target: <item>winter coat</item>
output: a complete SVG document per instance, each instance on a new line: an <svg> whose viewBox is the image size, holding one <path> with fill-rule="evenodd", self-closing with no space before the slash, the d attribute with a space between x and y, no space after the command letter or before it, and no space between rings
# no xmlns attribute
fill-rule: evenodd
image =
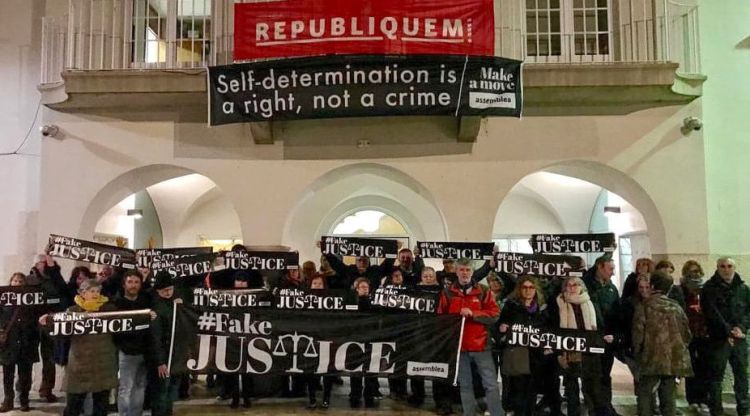
<svg viewBox="0 0 750 416"><path fill-rule="evenodd" d="M637 294L638 290L638 286L637 281L638 276L636 272L631 272L626 278L623 283L622 287L621 300L623 303L630 300L631 297Z"/></svg>
<svg viewBox="0 0 750 416"><path fill-rule="evenodd" d="M455 284L441 292L438 308L438 313L459 314L462 308L470 308L473 314L471 317L467 317L464 326L464 332L461 347L461 351L479 352L489 348L487 325L493 325L497 320L500 312L491 291L482 289L479 285L475 284L465 293Z"/></svg>
<svg viewBox="0 0 750 416"><path fill-rule="evenodd" d="M406 269L400 265L399 268L401 270L404 281L404 285L408 287L413 287L420 282L421 278L422 271L424 267L424 261L420 256L416 256L412 264L410 269Z"/></svg>
<svg viewBox="0 0 750 416"><path fill-rule="evenodd" d="M394 266L395 259L386 259L379 265L370 265L364 272L360 272L355 265L345 265L340 258L333 254L324 254L331 267L338 276L345 276L350 287L358 277L366 277L370 283L370 286L372 290L378 287L382 278L388 275Z"/></svg>
<svg viewBox="0 0 750 416"><path fill-rule="evenodd" d="M164 299L156 295L152 307L157 316L151 323L150 333L151 337L151 344L150 349L154 366L168 365L172 333L173 319L173 313L175 305L174 300L180 297L176 294L170 299ZM187 353L182 346L175 344L174 357L182 357ZM185 365L173 365L171 369L173 375L185 370Z"/></svg>
<svg viewBox="0 0 750 416"><path fill-rule="evenodd" d="M55 263L53 266L45 266L44 272L40 273L34 266L30 271L26 281L27 286L38 286L44 293L47 298L54 299L61 299L60 303L51 306L50 312L60 312L65 310L65 302L68 298L68 286L61 274L59 265Z"/></svg>
<svg viewBox="0 0 750 416"><path fill-rule="evenodd" d="M111 334L99 334L95 335L86 335L72 336L68 362L63 380L63 390L70 394L77 394L91 392L98 392L115 388L118 384L117 374L118 368L117 350ZM114 304L106 303L99 310L100 312L111 311L115 310ZM76 305L69 308L68 312L85 312L80 306Z"/></svg>
<svg viewBox="0 0 750 416"><path fill-rule="evenodd" d="M716 272L703 287L701 302L701 307L705 316L710 338L718 340L724 340L728 338L733 327L739 327L745 334L750 326L750 289L736 272L732 280L728 285Z"/></svg>
<svg viewBox="0 0 750 416"><path fill-rule="evenodd" d="M684 310L688 319L689 327L694 340L708 338L708 329L706 325L706 319L701 306L702 288L693 290L691 290L684 286L681 286L686 304Z"/></svg>
<svg viewBox="0 0 750 416"><path fill-rule="evenodd" d="M526 326L531 326L545 332L550 326L550 312L547 304L539 305L536 311L530 312L527 307L518 300L514 298L508 298L506 300L497 325L505 324L510 327L514 324L520 324ZM539 372L545 360L542 348L528 348L529 352L530 366L532 374L538 374L542 376ZM498 328L497 332L502 337L507 337L511 329L504 333L500 333ZM502 345L505 341L501 338L498 343Z"/></svg>
<svg viewBox="0 0 750 416"><path fill-rule="evenodd" d="M148 330L143 330L127 333L118 333L114 335L114 340L118 350L128 355L143 355L147 362L151 363L150 356L150 335ZM151 297L143 293L139 293L137 299L132 301L121 295L119 295L115 298L114 303L118 311L128 311L146 309L151 309Z"/></svg>
<svg viewBox="0 0 750 416"><path fill-rule="evenodd" d="M613 335L618 343L622 335L622 325L621 306L619 294L617 289L611 281L603 283L596 279L596 269L592 266L584 275L583 279L585 283L592 302L600 310L604 324L603 331L604 335Z"/></svg>
<svg viewBox="0 0 750 416"><path fill-rule="evenodd" d="M0 327L3 331L7 331L7 339L4 345L0 346L0 365L27 364L34 363L39 361L39 354L38 349L40 333L37 324L37 314L32 312L33 308L3 307L0 311ZM15 321L11 325L11 320ZM10 327L10 331L6 330Z"/></svg>
<svg viewBox="0 0 750 416"><path fill-rule="evenodd" d="M691 377L693 373L688 348L691 338L687 318L681 306L675 301L659 293L655 293L635 306L632 333L634 353L640 369L641 375L662 376Z"/></svg>

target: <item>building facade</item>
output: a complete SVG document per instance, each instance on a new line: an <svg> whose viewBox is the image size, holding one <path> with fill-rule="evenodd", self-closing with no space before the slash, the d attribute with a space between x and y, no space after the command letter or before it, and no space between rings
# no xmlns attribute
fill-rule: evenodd
<svg viewBox="0 0 750 416"><path fill-rule="evenodd" d="M28 53L6 66L42 72L31 92L29 82L3 81L24 100L17 113L29 115L39 97L41 108L36 125L58 126L56 137L39 137L35 130L26 149L40 154L25 160L15 154L4 168L8 200L9 238L2 251L2 272L24 270L49 233L100 239L118 233L118 207L142 209L144 218L126 224L134 247L153 237L159 245L169 246L238 241L257 246L283 246L299 250L301 259L317 259L316 240L359 211L375 210L396 221L411 240L503 241L508 245L533 233L616 231L629 252L620 254L623 270L637 254L670 259L679 267L689 257L706 264L724 253L738 257L741 264L750 252L750 222L743 214L750 201L746 183L750 169L742 160L750 146L746 137L749 84L744 80L750 43L743 19L750 17L750 6L741 1L603 0L495 0L496 55L523 59L524 117L516 118L388 117L291 121L207 127L205 65L224 63L231 57L232 1L50 0L19 3L7 19L15 20L17 43L28 42ZM620 207L620 214L605 216L603 207ZM23 115L14 125L29 126L30 118ZM9 149L20 135L2 140ZM704 124L701 129L685 120L692 117ZM15 99L4 92L3 102L7 107Z"/></svg>

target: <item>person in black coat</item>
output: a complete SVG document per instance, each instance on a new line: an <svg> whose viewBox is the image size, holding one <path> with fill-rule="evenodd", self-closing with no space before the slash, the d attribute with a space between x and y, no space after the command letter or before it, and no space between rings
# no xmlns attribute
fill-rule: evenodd
<svg viewBox="0 0 750 416"><path fill-rule="evenodd" d="M345 276L346 280L350 284L360 277L366 277L370 283L370 287L374 289L379 286L381 278L387 275L394 265L396 259L385 259L380 265L370 265L370 257L364 256L357 257L354 265L346 265L338 256L329 253L323 255L332 269L335 271L338 276Z"/></svg>
<svg viewBox="0 0 750 416"><path fill-rule="evenodd" d="M38 286L45 292L45 296L49 299L64 299L67 295L67 287L63 278L60 272L60 266L54 261L52 257L46 254L41 254L36 257L35 265L31 269L26 281L27 285L32 286ZM39 395L49 403L56 402L57 398L53 393L56 376L56 371L54 358L55 354L55 341L45 333L40 333L40 342L39 347L41 355L42 367L42 381L39 388ZM49 312L59 312L64 310L63 302L61 302Z"/></svg>
<svg viewBox="0 0 750 416"><path fill-rule="evenodd" d="M0 412L8 412L14 408L14 377L17 367L20 408L24 412L29 411L29 392L31 388L32 374L32 367L34 363L39 361L38 347L39 343L39 331L36 324L36 316L27 309L22 310L20 306L10 307L3 307L0 313L0 330L3 334L0 338L0 363L3 367L4 400L0 408ZM21 273L14 273L10 280L10 286L20 287L26 285L26 276Z"/></svg>
<svg viewBox="0 0 750 416"><path fill-rule="evenodd" d="M114 339L118 352L119 376L118 397L117 401L119 414L126 416L142 414L147 384L147 368L155 367L149 348L151 334L147 331L135 331L135 332L115 334ZM152 298L143 291L143 278L140 272L133 270L126 273L122 282L123 286L121 293L114 300L115 307L119 311L143 310L151 308ZM152 312L152 316L154 319L156 314Z"/></svg>
<svg viewBox="0 0 750 416"><path fill-rule="evenodd" d="M535 383L535 377L552 376L543 372L546 367L547 357L555 358L550 351L517 346L509 346L504 351L504 370L510 381L510 392L511 406L516 416L530 416L534 415L538 387L545 383ZM500 314L498 331L501 335L502 341L506 341L512 325L519 324L544 330L549 325L549 318L546 304L537 279L530 276L520 277L514 290L508 297ZM511 364L523 364L518 367L524 367L528 362L528 373L521 368L510 370ZM556 408L551 409L553 414L560 414L559 403L554 403ZM517 362L520 356L525 357L526 362L522 363Z"/></svg>
<svg viewBox="0 0 750 416"><path fill-rule="evenodd" d="M230 407L234 409L239 408L240 396L242 399L242 404L244 408L251 408L251 398L254 388L251 374L244 373L239 375L231 374L223 375L225 387L230 394L231 398ZM234 289L237 290L262 288L263 284L262 277L259 272L254 270L248 271L243 271L234 272Z"/></svg>
<svg viewBox="0 0 750 416"><path fill-rule="evenodd" d="M605 352L600 356L602 373L601 380L602 391L611 415L616 416L618 415L612 404L612 384L611 373L614 362L615 352L618 348L623 336L623 324L620 296L617 288L611 281L614 271L614 261L609 253L596 259L594 266L585 272L583 278L592 302L601 312L604 325L603 332L606 337Z"/></svg>
<svg viewBox="0 0 750 416"><path fill-rule="evenodd" d="M366 408L372 408L376 406L375 395L379 386L377 377L371 376L352 376L350 379L351 389L349 397L351 408L360 408L362 398L364 398L364 404ZM359 311L368 311L371 305L370 298L370 280L365 276L357 278L354 282L354 292Z"/></svg>
<svg viewBox="0 0 750 416"><path fill-rule="evenodd" d="M723 377L728 362L731 367L734 378L734 389L738 415L750 415L750 401L748 397L748 358L747 333L750 329L750 289L736 271L736 265L733 259L726 257L717 259L717 269L713 276L705 283L700 301L701 308L705 315L709 338L709 354L705 358L708 362L710 376L709 387L709 407L712 415L719 415L723 413L721 394Z"/></svg>
<svg viewBox="0 0 750 416"><path fill-rule="evenodd" d="M621 297L621 301L625 302L633 296L637 294L637 289L638 285L637 281L639 276L643 276L648 277L655 269L655 262L649 258L638 258L635 265L635 270L628 275L623 283Z"/></svg>

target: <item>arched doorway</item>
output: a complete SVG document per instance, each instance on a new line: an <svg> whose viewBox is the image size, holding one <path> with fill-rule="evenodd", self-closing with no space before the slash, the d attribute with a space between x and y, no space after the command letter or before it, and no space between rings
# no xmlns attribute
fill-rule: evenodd
<svg viewBox="0 0 750 416"><path fill-rule="evenodd" d="M394 226L398 223L405 232L392 235L411 245L418 239L444 240L447 235L442 215L428 190L412 177L401 171L385 165L364 163L344 166L330 171L319 178L304 192L302 198L289 215L285 225L283 244L300 249L300 260L319 259L320 253L313 243L323 235L328 235L334 232L337 226L348 217L363 211L374 211L384 214L378 218L391 217L383 225L385 230L387 225Z"/></svg>
<svg viewBox="0 0 750 416"><path fill-rule="evenodd" d="M532 252L528 240L531 234L550 233L596 233L613 232L617 235L618 247L614 256L618 272L613 281L618 287L631 271L637 258L651 256L655 240L663 239L663 231L659 237L660 223L652 229L640 207L628 198L602 185L581 177L564 174L565 169L556 166L524 176L504 198L497 211L493 229L493 239L501 251ZM586 255L587 264L592 264L598 254Z"/></svg>
<svg viewBox="0 0 750 416"><path fill-rule="evenodd" d="M81 228L81 235L92 235L94 240L112 244L117 237L125 238L129 247L134 248L147 247L150 239L158 247L211 246L218 250L242 242L240 221L233 205L222 191L210 178L184 168L165 165L155 165L134 170L122 175L111 182L94 198L84 216ZM121 197L118 202L112 202L115 197Z"/></svg>

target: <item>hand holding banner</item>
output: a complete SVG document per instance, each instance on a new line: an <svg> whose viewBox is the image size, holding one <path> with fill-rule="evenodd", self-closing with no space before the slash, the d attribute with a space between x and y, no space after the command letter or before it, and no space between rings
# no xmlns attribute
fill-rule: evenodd
<svg viewBox="0 0 750 416"><path fill-rule="evenodd" d="M351 256L358 257L362 256L374 258L397 258L398 252L398 240L364 238L329 236L322 236L320 246L323 254L332 254L340 256Z"/></svg>
<svg viewBox="0 0 750 416"><path fill-rule="evenodd" d="M209 254L213 252L213 247L182 247L180 248L158 248L136 249L136 253L137 267L151 268L152 262L172 261L177 258L186 257L202 254Z"/></svg>
<svg viewBox="0 0 750 416"><path fill-rule="evenodd" d="M590 253L611 252L615 250L616 246L614 233L601 233L599 234L533 234L529 240L530 245L535 253L549 253L553 254L568 253Z"/></svg>
<svg viewBox="0 0 750 416"><path fill-rule="evenodd" d="M387 309L403 310L420 313L435 313L439 301L440 291L429 291L402 287L386 287L378 287L374 292L372 296L371 306Z"/></svg>
<svg viewBox="0 0 750 416"><path fill-rule="evenodd" d="M151 317L149 308L140 310L107 312L62 312L48 315L44 325L49 336L72 336L106 334L124 333L145 330L150 327Z"/></svg>
<svg viewBox="0 0 750 416"><path fill-rule="evenodd" d="M580 259L574 256L534 254L505 252L499 252L495 254L496 270L503 273L521 275L527 275L551 277L581 276L582 272L574 269L573 265L580 264Z"/></svg>
<svg viewBox="0 0 750 416"><path fill-rule="evenodd" d="M106 245L94 242L51 234L49 237L49 250L48 254L53 257L63 258L72 260L132 269L136 267L135 251L115 246Z"/></svg>
<svg viewBox="0 0 750 416"><path fill-rule="evenodd" d="M494 243L460 242L430 242L418 241L417 246L421 257L426 258L452 259L467 258L473 260L491 260L493 257Z"/></svg>
<svg viewBox="0 0 750 416"><path fill-rule="evenodd" d="M224 267L231 270L249 270L272 271L284 271L288 269L295 269L299 267L299 253L295 251L291 252L253 251L248 251L244 250L235 250L223 252Z"/></svg>
<svg viewBox="0 0 750 416"><path fill-rule="evenodd" d="M530 325L516 324L511 324L509 333L505 335L508 345L515 346L523 346L532 348L547 349L562 351L589 353L604 353L604 341L602 335L596 331L591 331L559 328L545 329L535 327Z"/></svg>

